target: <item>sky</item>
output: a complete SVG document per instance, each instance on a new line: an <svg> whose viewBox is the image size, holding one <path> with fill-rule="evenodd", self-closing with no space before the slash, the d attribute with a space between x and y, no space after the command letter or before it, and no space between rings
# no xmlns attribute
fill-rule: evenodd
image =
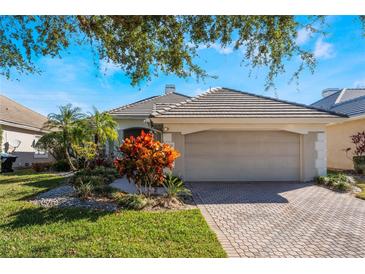
<svg viewBox="0 0 365 274"><path fill-rule="evenodd" d="M61 59L45 57L39 58L35 64L42 70L42 74L24 75L17 75L17 80L8 80L0 75L0 93L44 115L53 112L57 112L58 106L70 103L81 108L85 112L91 111L93 106L103 111L118 107L150 96L163 94L165 84L175 84L177 92L193 96L197 95L212 87L226 87L272 97L276 96L280 99L306 104L310 104L321 98L321 91L326 88L365 87L365 37L361 37L361 27L355 16L330 16L327 20L326 35L314 35L303 29L298 31L297 43L303 47L312 51L317 59L317 66L313 74L307 70L302 73L299 80L299 85L288 82L298 63L298 57L294 57L291 61L287 62L287 72L276 79L276 89L265 91L264 85L265 79L264 69L256 71L250 77L248 68L240 65L243 57L243 50L235 50L231 47L224 48L214 45L210 48L203 48L199 50L199 55L196 60L210 75L217 75L217 79L210 78L197 82L196 78L180 79L173 75L162 75L136 87L131 86L129 78L115 65L102 61L96 60L88 47L73 47L63 54ZM99 66L94 65L99 61Z"/></svg>

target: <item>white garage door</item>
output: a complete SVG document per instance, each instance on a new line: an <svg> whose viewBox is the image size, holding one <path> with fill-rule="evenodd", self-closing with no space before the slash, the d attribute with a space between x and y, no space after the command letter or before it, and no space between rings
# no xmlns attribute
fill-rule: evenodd
<svg viewBox="0 0 365 274"><path fill-rule="evenodd" d="M299 180L300 174L300 162L299 135L292 133L281 131L204 131L185 136L185 171L186 180L193 181L282 181L295 181Z"/></svg>

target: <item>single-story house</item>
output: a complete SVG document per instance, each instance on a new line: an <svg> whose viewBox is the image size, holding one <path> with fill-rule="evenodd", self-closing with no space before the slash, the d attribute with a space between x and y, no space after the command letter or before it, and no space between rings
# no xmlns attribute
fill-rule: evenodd
<svg viewBox="0 0 365 274"><path fill-rule="evenodd" d="M2 129L2 134L1 151L3 152L12 154L18 157L16 161L13 165L14 168L18 168L31 166L32 163L41 162L49 162L54 159L46 152L36 149L34 146L39 139L46 131L42 129L44 122L48 120L46 117L16 102L5 96L0 95L0 126Z"/></svg>
<svg viewBox="0 0 365 274"><path fill-rule="evenodd" d="M353 157L354 146L351 141L351 135L365 131L365 88L345 88L341 89L335 88L324 89L322 93L323 98L312 104L312 106L349 115L349 119L348 119L334 123L330 123L327 127L327 160L328 168L348 170L353 169L352 155Z"/></svg>
<svg viewBox="0 0 365 274"><path fill-rule="evenodd" d="M187 181L310 181L316 176L326 174L326 125L330 123L344 121L348 116L299 104L257 95L226 88L213 88L197 97L189 98L181 94L172 93L175 103L169 100L164 96L151 98L111 111L119 122L120 128L125 134L127 128L137 127L155 129L161 133L163 141L172 145L180 151L181 156L175 163L174 173L182 177ZM136 123L135 113L141 113L141 116ZM123 111L129 112L130 118L125 114L121 115Z"/></svg>

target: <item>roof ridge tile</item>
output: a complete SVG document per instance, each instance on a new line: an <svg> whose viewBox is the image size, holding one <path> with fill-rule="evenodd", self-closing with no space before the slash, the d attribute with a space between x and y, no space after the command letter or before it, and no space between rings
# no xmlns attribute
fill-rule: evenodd
<svg viewBox="0 0 365 274"><path fill-rule="evenodd" d="M341 100L341 99L344 95L347 90L347 88L343 88L340 93L336 99L336 100L331 108L337 104L339 104Z"/></svg>
<svg viewBox="0 0 365 274"><path fill-rule="evenodd" d="M156 95L143 99L137 101L132 103L121 106L117 108L112 109L106 112L113 114L112 112L125 110L129 108L137 105L146 103L162 97L171 95L172 94L185 97L187 98L191 98L187 95L186 95L176 92L173 92L169 93L160 95Z"/></svg>
<svg viewBox="0 0 365 274"><path fill-rule="evenodd" d="M198 96L191 97L184 101L180 102L168 107L161 110L156 110L156 111L151 113L152 117L153 116L164 113L165 112L169 110L177 107L187 103L193 101L197 100L199 97L203 97L202 96L212 92L219 88L217 87L215 88L210 88L206 91L201 94L197 95Z"/></svg>
<svg viewBox="0 0 365 274"><path fill-rule="evenodd" d="M199 117L210 115L210 114L215 117L214 111L217 106L214 99L221 98L223 103L227 103L227 114L221 113L224 111L217 111L222 115L229 115L229 106L233 104L231 96L234 92L238 94L243 95L242 98L237 98L237 102L244 104L246 99L250 99L257 98L262 100L262 102L251 102L251 105L277 102L282 108L289 107L298 107L298 111L303 113L303 115L307 115L312 114L319 117L328 116L332 116L349 117L341 112L328 111L315 107L302 104L255 94L224 87L217 87L215 88L210 88L205 92L192 98L179 103L174 104L162 110L158 110L150 115L157 117L172 116L170 115L178 116L180 111L182 116L186 116L191 111L180 107L188 104L187 108L193 105L188 103L194 102L194 106L204 105L211 106L212 110L208 110L204 108L200 111L193 109L191 116L195 116ZM278 108L278 112L276 115L287 115L291 114L287 111L281 113ZM227 95L227 100L225 100L223 95ZM246 112L242 109L242 116ZM210 94L218 94L211 97ZM213 99L212 103L208 101ZM271 113L270 110L267 111Z"/></svg>
<svg viewBox="0 0 365 274"><path fill-rule="evenodd" d="M113 112L117 110L124 110L129 108L135 105L142 103L148 102L156 98L157 98L161 97L157 95L149 97L148 98L142 99L138 101L128 104L112 109L106 112L110 113Z"/></svg>
<svg viewBox="0 0 365 274"><path fill-rule="evenodd" d="M232 91L244 93L249 95L274 101L298 106L303 107L309 109L313 109L318 111L327 113L344 117L348 117L347 116L342 113L338 113L334 111L326 110L309 105L307 105L295 102L292 102L285 100L273 98L267 96L259 95L243 91L236 90L228 88L223 88L225 89L232 90Z"/></svg>

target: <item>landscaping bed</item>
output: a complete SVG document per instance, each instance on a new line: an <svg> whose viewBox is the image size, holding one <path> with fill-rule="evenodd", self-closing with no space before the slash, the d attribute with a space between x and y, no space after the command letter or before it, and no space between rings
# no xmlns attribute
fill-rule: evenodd
<svg viewBox="0 0 365 274"><path fill-rule="evenodd" d="M338 192L345 192L352 193L358 198L365 200L365 175L357 174L352 172L338 171L330 170L327 176L321 176L317 177L315 181L317 184Z"/></svg>
<svg viewBox="0 0 365 274"><path fill-rule="evenodd" d="M55 207L63 208L68 207L78 207L96 210L115 211L126 209L154 211L159 210L179 210L196 208L188 189L184 188L182 180L169 174L166 175L166 180L172 184L159 194L155 191L151 195L130 193L125 192L109 186L119 176L115 169L111 168L99 167L94 169L80 170L65 180L66 184L39 194L29 201L46 208ZM176 191L176 185L170 182L178 182L180 188ZM165 189L162 186L158 188Z"/></svg>
<svg viewBox="0 0 365 274"><path fill-rule="evenodd" d="M102 210L92 210L85 208L44 208L28 202L38 196L45 198L47 192L52 197L58 191L67 194L69 189L64 183L65 179L57 174L41 173L35 173L31 171L23 171L8 175L0 175L0 243L0 257L7 257L227 257L215 235L210 229L198 209L183 210L151 211L124 210L113 212ZM53 189L53 193L48 191Z"/></svg>

